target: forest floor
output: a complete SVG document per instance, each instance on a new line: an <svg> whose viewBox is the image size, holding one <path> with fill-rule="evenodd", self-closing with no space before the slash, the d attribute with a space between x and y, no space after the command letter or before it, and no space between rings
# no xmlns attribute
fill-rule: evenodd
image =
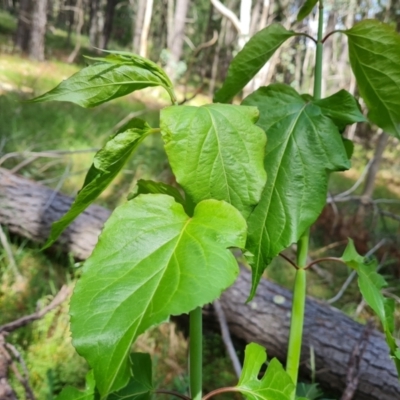
<svg viewBox="0 0 400 400"><path fill-rule="evenodd" d="M0 165L72 196L79 190L94 153L112 132L129 116L139 116L153 126L158 126L158 110L166 105L165 98L155 89L140 92L93 109L83 109L73 104L61 103L29 104L24 101L49 89L78 70L78 66L58 61L35 63L23 57L6 53L1 54L0 71ZM64 282L72 283L80 273L75 261L65 256L40 251L39 247L20 238L8 237L17 267L24 278L22 282L14 279L14 272L6 252L0 248L0 324L32 312L40 305L46 304ZM61 308L50 313L43 319L12 334L12 341L24 357L30 372L31 384L38 399L52 399L65 384L83 385L87 365L74 351L71 344L68 325L68 307L65 303ZM154 329L139 339L138 349L155 354L156 380L164 386L184 393L188 385L185 363L187 352L187 341L172 323ZM98 203L111 209L124 200L138 179L151 179L169 182L172 176L168 166L160 136L151 135L143 144L116 180L99 198ZM315 228L311 256L326 254L334 255L343 248L345 236L351 232L353 214L357 205L350 202L345 205L340 204L334 214L328 206ZM230 385L235 383L235 377L218 334L206 335L205 387L211 390L218 384ZM400 215L399 165L395 162L400 150L398 142L393 139L389 145L379 175L374 197L392 200L389 211ZM325 273L310 272L309 295L328 300L339 291L350 272L345 266L329 265L321 267ZM349 189L357 180L366 162L373 154L373 145L356 145L354 167L349 172L333 174L330 180L330 192L339 193ZM368 309L360 306L361 300L355 280L335 305L361 321L366 321L370 316ZM399 276L400 270L398 254L382 250L376 254L384 260L382 267L388 280L390 292L399 300L400 292ZM366 246L372 247L383 238L397 240L400 222L379 219L372 230L367 226ZM265 275L281 285L291 287L295 271L280 259L273 262ZM218 380L212 372L211 364L224 374ZM332 241L338 243L337 247L325 248ZM0 35L3 50L8 42ZM200 104L207 99L203 96L196 101ZM21 393L22 389L15 380L16 389ZM360 194L362 184L353 194ZM399 327L400 315L396 315Z"/></svg>

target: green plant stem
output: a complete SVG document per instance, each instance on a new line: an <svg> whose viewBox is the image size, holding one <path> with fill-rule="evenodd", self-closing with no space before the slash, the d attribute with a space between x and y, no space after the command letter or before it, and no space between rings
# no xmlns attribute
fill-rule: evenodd
<svg viewBox="0 0 400 400"><path fill-rule="evenodd" d="M304 321L305 302L306 296L306 272L304 268L307 262L307 258L309 238L309 230L307 230L300 239L298 243L297 256L297 264L298 268L296 272L292 305L291 320L286 371L296 386L297 382L298 372L299 367L301 351L303 325Z"/></svg>
<svg viewBox="0 0 400 400"><path fill-rule="evenodd" d="M190 392L192 400L201 400L202 396L202 310L200 306L194 310L190 312L190 324L189 363L190 385Z"/></svg>
<svg viewBox="0 0 400 400"><path fill-rule="evenodd" d="M316 53L315 73L314 78L314 92L313 94L315 99L321 99L322 77L323 53L323 1L321 0L319 2L319 8L318 31Z"/></svg>
<svg viewBox="0 0 400 400"><path fill-rule="evenodd" d="M306 294L306 270L310 231L308 230L302 235L297 244L297 267L294 288L289 341L287 361L286 369L294 384L297 386L298 373L300 360L304 319ZM319 10L318 31L316 53L315 71L314 80L314 99L321 99L322 85L323 44L323 0L319 0ZM292 396L292 400L295 400L295 391Z"/></svg>

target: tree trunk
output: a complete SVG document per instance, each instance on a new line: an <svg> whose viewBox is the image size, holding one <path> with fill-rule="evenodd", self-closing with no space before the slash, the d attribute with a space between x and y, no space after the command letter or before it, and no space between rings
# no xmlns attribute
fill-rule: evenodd
<svg viewBox="0 0 400 400"><path fill-rule="evenodd" d="M105 14L105 18L103 32L100 38L99 48L103 49L107 49L108 43L111 36L113 25L114 13L118 0L107 0L107 2Z"/></svg>
<svg viewBox="0 0 400 400"><path fill-rule="evenodd" d="M174 28L173 32L170 37L171 42L169 43L170 57L166 70L169 76L173 81L177 79L177 66L182 56L185 28L186 17L189 4L189 0L177 0L176 5L174 17Z"/></svg>
<svg viewBox="0 0 400 400"><path fill-rule="evenodd" d="M149 32L152 13L153 7L153 0L147 0L146 10L145 11L142 29L141 31L140 42L139 54L143 57L147 57L147 45Z"/></svg>
<svg viewBox="0 0 400 400"><path fill-rule="evenodd" d="M70 47L71 43L71 37L72 31L74 24L75 16L74 7L74 3L76 3L76 1L72 0L68 0L65 7L64 8L66 12L67 18L66 17L67 25L67 36L66 43L67 47Z"/></svg>
<svg viewBox="0 0 400 400"><path fill-rule="evenodd" d="M28 52L29 48L29 41L31 26L31 22L33 2L30 0L20 0L20 6L19 10L18 19L17 29L15 37L15 46L24 52Z"/></svg>
<svg viewBox="0 0 400 400"><path fill-rule="evenodd" d="M51 223L59 218L70 206L73 199L62 195L50 189L13 174L5 169L0 168L0 224L4 224L11 232L36 242L43 243L47 238L50 231ZM97 238L104 223L111 213L104 208L93 205L76 220L70 226L60 237L60 245L62 249L72 254L78 259L87 259L97 242Z"/></svg>
<svg viewBox="0 0 400 400"><path fill-rule="evenodd" d="M371 199L375 186L376 179L383 156L384 151L388 142L389 135L382 131L381 130L375 149L374 157L367 174L362 194L362 197L367 200Z"/></svg>
<svg viewBox="0 0 400 400"><path fill-rule="evenodd" d="M29 49L29 57L34 60L40 61L44 61L45 40L45 36L47 17L47 0L35 0L34 3L30 36Z"/></svg>
<svg viewBox="0 0 400 400"><path fill-rule="evenodd" d="M245 303L250 290L251 278L249 271L242 269L240 276L234 285L221 296L221 303L231 330L234 335L248 342L254 341L266 346L269 356L285 360L289 328L292 296L290 292L266 280L262 280L255 297L249 304ZM311 347L314 351L316 362L316 377L323 387L332 389L339 393L343 391L346 385L346 378L351 353L360 340L364 327L336 309L322 302L308 298L306 305L306 310L301 369L302 374L309 377L311 373L309 363ZM8 227L9 231L37 242L43 243L47 237L52 222L61 217L69 208L73 199L55 192L50 189L11 173L7 170L0 168L0 223ZM360 400L392 400L400 398L400 387L394 365L389 356L389 352L383 336L380 332L373 330L368 339L368 344L361 360L359 384L355 399ZM72 254L79 259L86 259L91 253L103 224L110 215L110 211L96 205L92 205L74 221L57 242L61 250Z"/></svg>
<svg viewBox="0 0 400 400"><path fill-rule="evenodd" d="M331 62L333 54L333 44L332 40L328 40L324 45L323 56L323 64L322 69L323 67L322 76L325 77L331 77L331 66L332 62ZM328 19L326 30L327 32L331 32L335 29L336 21L337 21L336 14L332 9L329 14ZM327 78L322 80L321 95L323 99L326 96L327 88Z"/></svg>
<svg viewBox="0 0 400 400"><path fill-rule="evenodd" d="M90 12L89 33L90 45L94 47L98 46L99 24L99 19L98 15L100 6L100 0L91 0L90 3Z"/></svg>
<svg viewBox="0 0 400 400"><path fill-rule="evenodd" d="M139 55L140 47L141 31L142 29L144 18L146 10L146 6L147 0L140 0L135 3L137 3L137 7L135 15L135 20L133 26L133 33L132 44L133 52ZM130 0L130 3L133 8L136 0Z"/></svg>
<svg viewBox="0 0 400 400"><path fill-rule="evenodd" d="M245 304L251 287L251 277L249 272L243 270L239 280L222 295L221 302L224 310L232 333L248 342L255 341L266 347L269 357L275 357L285 361L286 356L290 319L292 293L266 280L262 280L255 297L249 304ZM346 377L351 354L363 332L364 327L351 319L340 311L321 302L308 298L306 304L306 311L301 362L301 373L309 379L311 375L310 363L311 349L315 352L315 365L316 378L324 388L333 390L338 393L343 391L346 386ZM367 347L360 364L360 380L355 399L360 400L391 400L400 398L400 387L393 362L390 358L387 346L381 333L374 330L369 337Z"/></svg>
<svg viewBox="0 0 400 400"><path fill-rule="evenodd" d="M209 97L213 97L219 69L220 63L220 54L224 43L228 25L231 22L227 18L223 18L221 23L221 27L219 33L218 41L214 55L211 70L211 78L209 84Z"/></svg>
<svg viewBox="0 0 400 400"><path fill-rule="evenodd" d="M72 63L76 60L75 59L78 54L81 47L81 42L82 38L81 36L81 32L84 22L84 14L83 1L81 0L77 0L74 10L74 11L77 15L76 34L75 41L75 46L73 50L69 56L67 60L68 63Z"/></svg>

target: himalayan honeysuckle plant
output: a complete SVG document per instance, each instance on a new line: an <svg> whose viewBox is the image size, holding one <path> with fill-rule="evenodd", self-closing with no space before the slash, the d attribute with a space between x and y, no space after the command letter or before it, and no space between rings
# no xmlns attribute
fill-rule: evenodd
<svg viewBox="0 0 400 400"><path fill-rule="evenodd" d="M323 1L307 0L297 16L301 21L318 5L319 25L317 38L287 29L276 22L256 33L232 61L225 81L211 104L199 107L178 105L172 82L160 67L147 59L125 52L110 52L33 101L70 101L84 107L93 107L144 88L158 86L165 88L173 104L160 111L160 128L150 126L145 121L135 118L113 135L97 153L82 187L70 209L52 228L47 246L51 245L61 233L110 183L146 137L152 134L161 134L169 161L179 187L173 187L164 183L140 180L136 191L126 203L116 208L106 223L92 254L86 262L70 303L71 329L74 347L91 367L84 392L68 387L60 394L59 399L147 399L164 390L153 387L150 355L131 352L133 343L147 329L168 320L171 315L190 313L190 391L189 395L175 394L185 399L207 399L221 392L239 392L249 400L295 400L304 316L309 229L325 205L329 173L349 169L353 144L342 136L347 125L364 121L375 124L389 134L400 137L400 36L389 26L375 20L364 20L345 30L323 33ZM263 271L281 251L297 241L296 275L286 369L275 359L270 360L265 374L259 379L260 367L266 362L266 351L255 343L247 346L242 374L236 387L221 388L202 396L202 306L215 300L236 280L239 270L231 249L239 248L247 255L253 277L249 300L254 296ZM316 44L316 56L313 95L301 94L286 84L274 84L258 89L237 105L229 104L286 40L303 34ZM343 256L337 259L357 271L359 287L364 298L380 319L394 363L400 372L400 351L393 336L394 303L380 293L385 281L376 271L376 264L358 255L350 239ZM323 45L333 33L347 37L351 68L368 111L367 118L363 115L356 99L344 89L326 98L321 98Z"/></svg>

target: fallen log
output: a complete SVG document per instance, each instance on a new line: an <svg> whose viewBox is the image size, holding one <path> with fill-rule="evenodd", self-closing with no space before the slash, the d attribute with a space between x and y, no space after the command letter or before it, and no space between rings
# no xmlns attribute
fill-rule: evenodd
<svg viewBox="0 0 400 400"><path fill-rule="evenodd" d="M325 387L340 393L345 389L350 364L356 348L361 346L365 349L359 358L357 378L358 385L354 400L391 400L400 399L400 386L394 365L389 356L389 352L382 334L375 329L365 336L364 326L354 321L340 311L322 302L308 297L306 307L305 326L302 353L301 373L310 377L310 348L315 353L316 379ZM262 280L256 296L249 304L245 303L248 295L251 281L250 273L242 268L240 276L235 284L222 295L221 304L231 331L236 336L248 342L254 341L266 346L269 357L276 357L284 361L286 357L288 335L290 322L291 292L266 280ZM9 231L37 242L43 242L48 235L51 223L67 211L73 199L55 192L50 189L0 168L0 224L7 226ZM78 259L86 259L90 254L96 242L102 226L111 212L93 204L61 235L58 245L63 251L69 252ZM360 343L363 339L367 343Z"/></svg>

